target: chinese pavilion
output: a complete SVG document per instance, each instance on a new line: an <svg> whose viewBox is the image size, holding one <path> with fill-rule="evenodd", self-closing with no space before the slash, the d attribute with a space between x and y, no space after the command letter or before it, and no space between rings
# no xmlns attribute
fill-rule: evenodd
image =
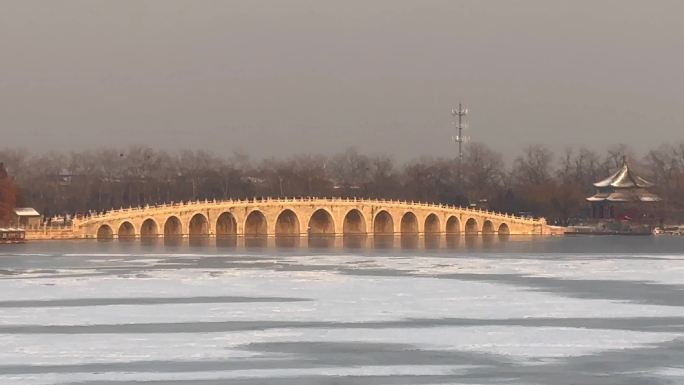
<svg viewBox="0 0 684 385"><path fill-rule="evenodd" d="M647 190L655 185L636 175L630 168L626 159L627 158L623 158L623 165L617 172L605 179L593 184L596 189L596 193L592 196L585 199L591 203L592 211L592 217L596 219L633 219L644 216L643 211L647 204L661 201L661 197Z"/></svg>

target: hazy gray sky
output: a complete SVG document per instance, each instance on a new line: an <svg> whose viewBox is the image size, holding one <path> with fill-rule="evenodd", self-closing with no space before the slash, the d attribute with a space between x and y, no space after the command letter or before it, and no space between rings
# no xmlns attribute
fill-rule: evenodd
<svg viewBox="0 0 684 385"><path fill-rule="evenodd" d="M509 155L530 143L545 143L556 149L584 143L598 150L621 141L639 150L684 139L684 29L682 1L602 0L581 1L447 0L242 1L176 0L44 1L0 0L0 146L63 150L140 144L169 149L202 148L217 152L241 149L258 157L310 152L331 153L354 145L362 152L382 152L403 160L417 156L454 154L450 108L461 99L471 110L469 136Z"/></svg>

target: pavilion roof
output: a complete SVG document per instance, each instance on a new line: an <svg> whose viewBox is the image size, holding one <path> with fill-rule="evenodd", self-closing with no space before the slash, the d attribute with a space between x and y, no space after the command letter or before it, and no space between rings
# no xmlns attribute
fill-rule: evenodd
<svg viewBox="0 0 684 385"><path fill-rule="evenodd" d="M626 159L624 159L622 167L612 175L605 179L595 183L594 186L598 188L610 187L617 188L646 188L654 186L654 184L644 179L637 175L630 169Z"/></svg>
<svg viewBox="0 0 684 385"><path fill-rule="evenodd" d="M625 190L627 191L603 192L605 193L600 192L590 197L586 198L587 201L594 202L608 201L609 202L658 202L662 199L657 195L644 190L639 191Z"/></svg>
<svg viewBox="0 0 684 385"><path fill-rule="evenodd" d="M40 216L40 212L39 214L35 209L27 207L23 207L25 208L15 208L14 211L17 216L22 217L26 216L27 217L36 216Z"/></svg>

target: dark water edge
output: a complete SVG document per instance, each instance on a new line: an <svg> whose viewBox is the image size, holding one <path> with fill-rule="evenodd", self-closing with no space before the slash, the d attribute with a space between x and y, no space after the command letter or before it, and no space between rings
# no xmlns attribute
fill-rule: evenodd
<svg viewBox="0 0 684 385"><path fill-rule="evenodd" d="M342 254L369 255L395 254L428 255L474 255L483 256L504 254L519 257L552 255L556 256L569 255L601 254L626 257L643 254L652 256L684 253L684 237L667 235L655 236L603 236L581 235L551 236L442 236L433 237L414 236L338 237L259 237L205 238L148 239L98 241L94 240L74 240L34 241L23 244L0 245L0 256L27 253L156 253L161 252L178 253L224 254L241 253L254 254L273 253L279 255Z"/></svg>

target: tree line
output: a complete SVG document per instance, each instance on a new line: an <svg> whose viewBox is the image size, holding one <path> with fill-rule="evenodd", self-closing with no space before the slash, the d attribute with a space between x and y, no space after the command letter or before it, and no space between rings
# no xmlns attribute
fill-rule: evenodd
<svg viewBox="0 0 684 385"><path fill-rule="evenodd" d="M587 214L586 198L594 193L593 183L608 176L622 165L623 156L627 156L633 168L656 184L653 192L660 194L668 211L676 215L684 210L684 143L666 144L639 157L625 145L616 145L601 153L585 148L571 148L556 154L543 145L531 145L523 149L513 161L506 163L501 154L481 143L471 143L466 147L463 159L422 157L402 164L385 155L361 154L353 148L330 156L309 154L280 159L253 160L246 154L237 152L224 156L201 151L170 152L144 147L67 152L34 153L13 149L0 150L0 157L13 181L0 184L0 188L11 189L10 185L18 186L17 192L0 192L0 196L11 196L12 202L0 202L3 211L12 204L34 207L46 216L102 211L114 208L193 200L265 197L320 196L380 198L481 206L494 210L543 216L552 223L567 224Z"/></svg>

